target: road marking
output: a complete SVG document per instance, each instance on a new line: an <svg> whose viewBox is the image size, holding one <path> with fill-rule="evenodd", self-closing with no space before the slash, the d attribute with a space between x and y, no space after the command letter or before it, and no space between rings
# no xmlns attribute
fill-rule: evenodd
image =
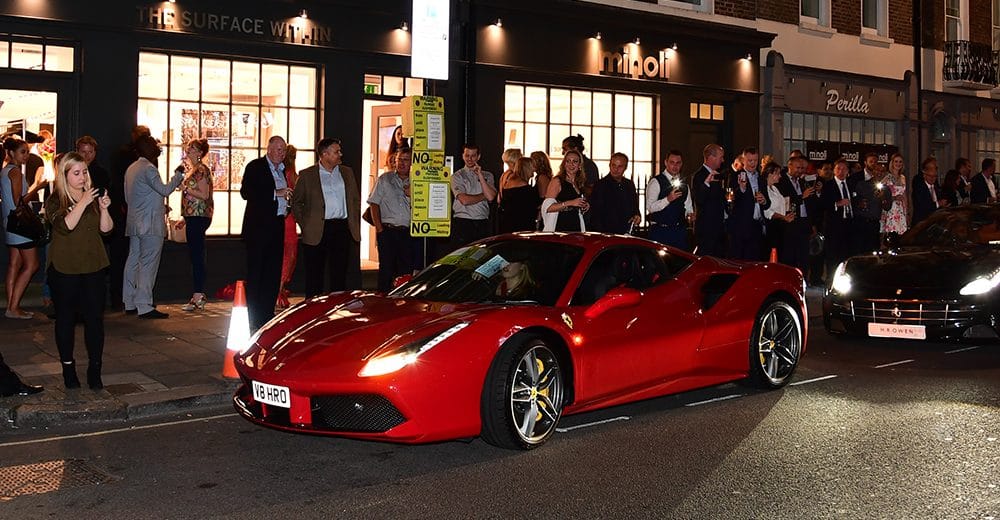
<svg viewBox="0 0 1000 520"><path fill-rule="evenodd" d="M945 354L951 354L968 351L978 349L982 347L978 346L970 346L972 347L961 348L953 350L947 351L946 350Z"/></svg>
<svg viewBox="0 0 1000 520"><path fill-rule="evenodd" d="M620 421L624 420L628 420L631 418L628 416L618 416L620 417L611 418L599 421L562 428L557 428L556 431L560 433L563 433L578 429L595 426L612 422Z"/></svg>
<svg viewBox="0 0 1000 520"><path fill-rule="evenodd" d="M689 407L701 405L710 403L715 402L728 400L741 397L745 394L733 394L735 395L730 395L716 398L697 402L689 403L685 404L685 406Z"/></svg>
<svg viewBox="0 0 1000 520"><path fill-rule="evenodd" d="M874 368L878 369L883 368L910 363L916 361L913 359L907 359L909 360L905 360L884 364L875 366Z"/></svg>
<svg viewBox="0 0 1000 520"><path fill-rule="evenodd" d="M793 383L789 383L789 386L794 386L807 384L821 381L835 378L839 377L836 375L829 375L806 380L795 382Z"/></svg>
<svg viewBox="0 0 1000 520"><path fill-rule="evenodd" d="M120 428L110 430L39 439L24 441L9 442L0 444L0 448L5 447L25 445L43 443L64 440L101 436L116 433L136 431L190 423L239 416L235 413L231 413L200 418L195 418L164 423L149 425Z"/></svg>

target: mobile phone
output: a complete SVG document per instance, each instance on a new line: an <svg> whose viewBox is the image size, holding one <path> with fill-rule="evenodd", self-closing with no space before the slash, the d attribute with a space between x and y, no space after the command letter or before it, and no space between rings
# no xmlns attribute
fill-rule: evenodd
<svg viewBox="0 0 1000 520"><path fill-rule="evenodd" d="M100 188L97 188L97 197L99 198L104 196L106 192L106 188L102 187L98 187Z"/></svg>

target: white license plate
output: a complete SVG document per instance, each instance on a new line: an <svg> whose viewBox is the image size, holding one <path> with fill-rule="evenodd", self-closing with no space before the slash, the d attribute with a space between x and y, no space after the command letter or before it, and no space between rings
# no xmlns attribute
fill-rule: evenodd
<svg viewBox="0 0 1000 520"><path fill-rule="evenodd" d="M921 325L907 325L879 323L868 323L868 336L875 337L913 339L926 340L926 333L925 326Z"/></svg>
<svg viewBox="0 0 1000 520"><path fill-rule="evenodd" d="M254 399L259 402L279 407L290 408L290 390L286 387L266 384L255 381L252 381L252 388Z"/></svg>

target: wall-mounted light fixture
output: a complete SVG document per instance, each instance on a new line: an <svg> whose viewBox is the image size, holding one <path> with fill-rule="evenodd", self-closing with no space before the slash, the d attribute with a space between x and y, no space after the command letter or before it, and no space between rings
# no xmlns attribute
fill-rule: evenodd
<svg viewBox="0 0 1000 520"><path fill-rule="evenodd" d="M502 28L503 26L502 19L498 17L494 23L492 25L498 28Z"/></svg>
<svg viewBox="0 0 1000 520"><path fill-rule="evenodd" d="M639 36L636 36L634 39L633 43L636 45L640 45L640 40Z"/></svg>
<svg viewBox="0 0 1000 520"><path fill-rule="evenodd" d="M876 91L876 89L874 88L870 88L870 95L874 95Z"/></svg>
<svg viewBox="0 0 1000 520"><path fill-rule="evenodd" d="M602 35L600 31L597 31L594 37L597 40L602 40Z"/></svg>
<svg viewBox="0 0 1000 520"><path fill-rule="evenodd" d="M307 19L308 17L308 15L306 9L301 9L299 14L298 17L298 18L303 19Z"/></svg>
<svg viewBox="0 0 1000 520"><path fill-rule="evenodd" d="M678 48L678 44L675 42L674 42L671 47L671 49L676 51Z"/></svg>
<svg viewBox="0 0 1000 520"><path fill-rule="evenodd" d="M747 54L744 59L747 61L752 61L752 53L747 53Z"/></svg>
<svg viewBox="0 0 1000 520"><path fill-rule="evenodd" d="M825 88L827 85L828 84L824 81L821 81L821 85L820 83L821 88Z"/></svg>
<svg viewBox="0 0 1000 520"><path fill-rule="evenodd" d="M789 84L794 84L795 82L795 78L793 77L789 77Z"/></svg>
<svg viewBox="0 0 1000 520"><path fill-rule="evenodd" d="M407 32L409 31L409 27L407 22L406 21L402 21L399 27L399 29L405 32Z"/></svg>

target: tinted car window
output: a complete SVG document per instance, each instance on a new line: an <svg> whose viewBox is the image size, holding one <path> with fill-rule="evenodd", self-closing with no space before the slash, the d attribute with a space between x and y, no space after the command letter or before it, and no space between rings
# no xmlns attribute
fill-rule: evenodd
<svg viewBox="0 0 1000 520"><path fill-rule="evenodd" d="M662 283L670 279L690 263L686 258L674 256L663 250L646 247L626 247L607 250L600 253L590 265L572 300L572 305L590 305L610 290L617 287L626 287L636 289L641 291Z"/></svg>
<svg viewBox="0 0 1000 520"><path fill-rule="evenodd" d="M394 297L407 297L439 302L464 303L534 303L553 306L583 255L582 247L535 240L503 240L461 248L440 259L408 282L390 293Z"/></svg>
<svg viewBox="0 0 1000 520"><path fill-rule="evenodd" d="M901 240L902 246L928 247L949 247L982 244L997 244L1000 239L1000 208L993 206L968 206L936 211L904 235Z"/></svg>

